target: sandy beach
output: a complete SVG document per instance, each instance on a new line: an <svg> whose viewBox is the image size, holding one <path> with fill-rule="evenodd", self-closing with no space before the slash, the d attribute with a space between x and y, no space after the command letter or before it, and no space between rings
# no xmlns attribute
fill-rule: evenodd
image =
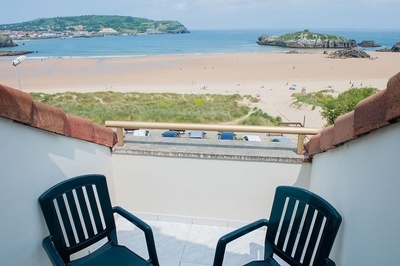
<svg viewBox="0 0 400 266"><path fill-rule="evenodd" d="M54 93L68 91L86 92L107 90L125 92L131 91L144 92L167 92L187 94L232 94L251 95L261 100L255 105L268 114L282 116L283 121L302 122L305 117L307 127L314 127L321 128L325 123L320 116L318 108L312 111L310 107L298 109L291 106L293 92L300 92L303 88L308 92L312 92L330 88L338 92L344 91L352 86L357 87L371 86L380 89L385 89L389 78L399 72L400 60L400 53L371 53L371 59L330 59L322 51L295 54L277 53L235 53L231 54L187 55L136 57L72 58L64 58L28 59L18 66L18 71L22 90L28 92L35 92ZM0 58L0 83L18 89L18 83L15 70L10 59ZM296 84L296 90L289 89L292 84Z"/></svg>

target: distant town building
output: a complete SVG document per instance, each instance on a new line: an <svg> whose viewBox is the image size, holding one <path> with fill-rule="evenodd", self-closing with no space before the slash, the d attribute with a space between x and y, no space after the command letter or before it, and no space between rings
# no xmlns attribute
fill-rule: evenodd
<svg viewBox="0 0 400 266"><path fill-rule="evenodd" d="M84 26L82 25L75 25L77 26L73 26L73 29L77 31L83 31L84 30Z"/></svg>
<svg viewBox="0 0 400 266"><path fill-rule="evenodd" d="M98 32L99 34L110 35L118 34L118 32L112 28L104 28Z"/></svg>

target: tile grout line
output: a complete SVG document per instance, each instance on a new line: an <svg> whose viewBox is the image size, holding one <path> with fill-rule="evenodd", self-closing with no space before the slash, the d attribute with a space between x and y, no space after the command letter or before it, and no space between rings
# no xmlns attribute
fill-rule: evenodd
<svg viewBox="0 0 400 266"><path fill-rule="evenodd" d="M181 256L179 263L179 265L181 265L183 258L184 253L186 248L190 233L192 229L193 222L193 218L191 221L189 232L186 237L184 246L182 251Z"/></svg>

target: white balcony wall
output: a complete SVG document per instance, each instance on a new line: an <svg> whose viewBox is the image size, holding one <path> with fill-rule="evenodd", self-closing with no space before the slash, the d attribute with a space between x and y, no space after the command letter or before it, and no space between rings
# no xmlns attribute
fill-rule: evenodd
<svg viewBox="0 0 400 266"><path fill-rule="evenodd" d="M400 122L390 126L374 131L367 135L349 142L340 147L315 156L312 165L310 184L310 190L319 194L336 207L343 217L343 222L334 246L332 257L338 265L399 265L400 257L399 249L400 243L400 232L399 228L400 214L399 208L400 198L400 162L399 158L400 144Z"/></svg>
<svg viewBox="0 0 400 266"><path fill-rule="evenodd" d="M400 260L400 254L396 251L400 245L400 234L398 223L400 216L397 205L400 201L400 167L398 154L400 149L400 122L377 130L334 149L315 155L312 164L298 164L164 157L112 154L109 148L84 141L62 136L16 123L8 119L0 118L0 144L3 151L0 155L0 198L1 202L0 233L3 238L3 244L0 259L4 265L51 265L41 245L42 239L48 234L37 199L46 189L59 182L73 176L90 173L101 173L109 177L109 186L113 202L135 212L247 221L269 216L275 188L280 185L292 185L308 188L328 200L343 215L343 222L330 257L339 265L397 265Z"/></svg>
<svg viewBox="0 0 400 266"><path fill-rule="evenodd" d="M0 222L1 226L0 231L2 242L0 256L1 265L51 265L50 261L41 245L42 239L49 234L38 203L38 197L46 190L58 182L77 175L92 173L101 173L111 178L111 153L109 148L88 142L62 136L19 124L8 119L0 118L0 146L2 150L0 154ZM111 192L114 191L111 179L109 185Z"/></svg>
<svg viewBox="0 0 400 266"><path fill-rule="evenodd" d="M173 215L246 221L269 217L270 210L276 187L280 185L294 185L304 187L308 187L310 164L298 164L221 160L198 159L113 154L113 173L117 193L116 198L118 204L133 212L141 212L168 215Z"/></svg>

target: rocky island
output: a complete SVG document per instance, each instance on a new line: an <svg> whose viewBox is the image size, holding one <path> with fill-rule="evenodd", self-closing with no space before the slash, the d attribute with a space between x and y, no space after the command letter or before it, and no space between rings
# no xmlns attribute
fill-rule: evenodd
<svg viewBox="0 0 400 266"><path fill-rule="evenodd" d="M376 51L379 52L400 52L400 42L398 42L391 47L393 48L390 48L390 49L386 47L382 49Z"/></svg>
<svg viewBox="0 0 400 266"><path fill-rule="evenodd" d="M400 52L400 42L398 42L390 49L394 52Z"/></svg>
<svg viewBox="0 0 400 266"><path fill-rule="evenodd" d="M0 51L0 56L15 56L24 55L32 53L34 53L34 51Z"/></svg>
<svg viewBox="0 0 400 266"><path fill-rule="evenodd" d="M363 42L357 44L358 46L363 47L381 47L381 45L372 40L366 40L362 41Z"/></svg>
<svg viewBox="0 0 400 266"><path fill-rule="evenodd" d="M8 36L5 36L0 34L0 48L11 47L13 47L18 46L18 45L14 43L12 39ZM0 56L14 56L23 55L31 53L33 53L33 51L8 51L0 50Z"/></svg>
<svg viewBox="0 0 400 266"><path fill-rule="evenodd" d="M6 35L1 35L0 33L0 46L1 48L6 47L13 47L18 46L18 45L14 43L10 37Z"/></svg>
<svg viewBox="0 0 400 266"><path fill-rule="evenodd" d="M371 59L371 56L367 53L364 51L360 49L356 49L350 48L351 49L337 50L329 54L328 57L329 58L343 59L350 58L366 58Z"/></svg>
<svg viewBox="0 0 400 266"><path fill-rule="evenodd" d="M343 37L332 35L316 33L313 33L306 29L306 30L298 32L286 34L281 36L265 35L265 34L259 37L257 42L259 45L263 45L278 46L292 48L337 48L348 48L357 46L355 40L349 40Z"/></svg>

